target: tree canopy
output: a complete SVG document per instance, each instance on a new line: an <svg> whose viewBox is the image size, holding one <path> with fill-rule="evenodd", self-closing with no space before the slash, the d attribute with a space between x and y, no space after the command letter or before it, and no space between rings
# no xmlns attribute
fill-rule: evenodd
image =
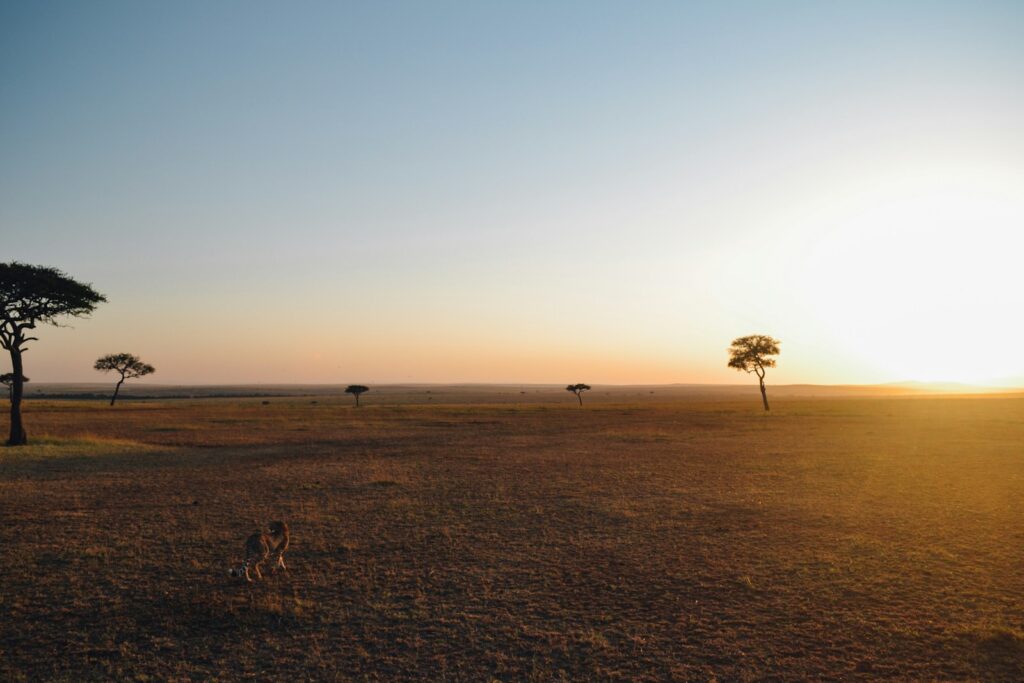
<svg viewBox="0 0 1024 683"><path fill-rule="evenodd" d="M110 354L102 357L95 362L94 369L101 371L116 371L120 373L123 378L128 379L144 376L155 372L155 368L150 364L142 362L140 358L130 353L119 353L117 354Z"/></svg>
<svg viewBox="0 0 1024 683"><path fill-rule="evenodd" d="M11 262L0 264L0 341L4 342L4 348L10 348L11 336L17 330L34 329L38 323L58 325L57 319L63 316L80 317L90 314L98 304L106 301L105 297L94 290L90 284L81 283L55 268ZM36 340L33 338L24 338L23 342Z"/></svg>

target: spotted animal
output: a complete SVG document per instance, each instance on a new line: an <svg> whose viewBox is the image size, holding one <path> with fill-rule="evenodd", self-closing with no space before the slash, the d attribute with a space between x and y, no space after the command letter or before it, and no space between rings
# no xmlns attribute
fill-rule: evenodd
<svg viewBox="0 0 1024 683"><path fill-rule="evenodd" d="M256 578L263 579L261 567L272 554L275 558L274 567L288 570L284 560L284 553L288 549L290 541L290 533L287 524L282 521L275 521L270 523L268 532L261 531L254 533L247 538L244 545L245 559L243 565L232 567L229 571L230 576L235 577L244 576L249 583L253 581L251 574L255 572Z"/></svg>

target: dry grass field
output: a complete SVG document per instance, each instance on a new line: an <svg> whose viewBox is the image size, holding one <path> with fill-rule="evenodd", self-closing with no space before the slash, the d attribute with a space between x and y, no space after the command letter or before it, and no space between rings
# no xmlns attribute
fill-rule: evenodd
<svg viewBox="0 0 1024 683"><path fill-rule="evenodd" d="M111 409L99 401L28 401L25 420L34 446L0 453L0 680L238 680L800 680L805 679L1024 680L1024 398L779 399L765 416L754 393L748 400L599 401L579 409L568 394L549 404L351 406L349 397L127 401ZM251 585L227 577L247 533L274 518L285 518L294 530L288 570Z"/></svg>

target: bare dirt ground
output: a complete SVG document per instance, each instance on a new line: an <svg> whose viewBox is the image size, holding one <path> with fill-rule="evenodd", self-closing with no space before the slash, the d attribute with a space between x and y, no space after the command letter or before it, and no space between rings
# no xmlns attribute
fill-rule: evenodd
<svg viewBox="0 0 1024 683"><path fill-rule="evenodd" d="M1024 400L1018 398L782 399L764 416L756 402L681 400L577 407L569 395L550 405L373 405L354 410L348 398L124 402L28 402L25 419L34 446L0 451L0 680L312 679L579 680L1024 679ZM226 575L255 525L286 518L294 534L288 569L250 586Z"/></svg>

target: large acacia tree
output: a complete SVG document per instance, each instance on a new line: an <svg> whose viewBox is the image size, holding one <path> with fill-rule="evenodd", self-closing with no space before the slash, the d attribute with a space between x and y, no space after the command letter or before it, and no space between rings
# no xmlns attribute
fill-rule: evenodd
<svg viewBox="0 0 1024 683"><path fill-rule="evenodd" d="M735 339L728 350L730 358L727 366L757 375L765 412L770 410L766 394L765 377L766 368L776 367L776 360L770 357L780 354L779 341L769 336L763 335L751 335Z"/></svg>
<svg viewBox="0 0 1024 683"><path fill-rule="evenodd" d="M91 285L78 282L58 269L13 262L0 264L0 345L10 353L12 369L10 434L6 445L13 446L27 444L27 438L21 413L24 379L22 356L28 343L39 339L31 335L39 324L59 325L62 317L83 317L89 315L99 303L106 301L105 297L93 289Z"/></svg>
<svg viewBox="0 0 1024 683"><path fill-rule="evenodd" d="M103 356L95 362L94 369L104 372L115 371L121 375L116 387L109 405L114 406L120 388L126 379L133 379L154 373L155 369L152 365L142 362L140 358L130 353L120 353Z"/></svg>

